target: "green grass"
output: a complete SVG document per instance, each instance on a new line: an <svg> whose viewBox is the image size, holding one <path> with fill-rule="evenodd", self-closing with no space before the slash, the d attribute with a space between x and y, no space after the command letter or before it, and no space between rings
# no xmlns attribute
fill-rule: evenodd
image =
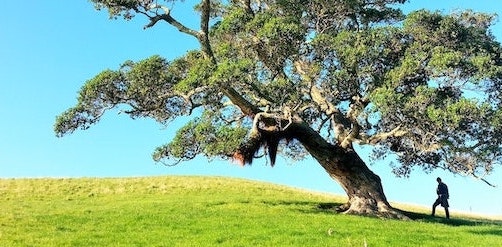
<svg viewBox="0 0 502 247"><path fill-rule="evenodd" d="M339 214L333 211L331 207L345 201L341 197L293 189L288 187L237 179L214 177L158 177L111 179L0 179L0 246L241 246L480 246L502 246L502 221L461 217L451 213L455 219L447 221L442 218L433 218L419 210L409 213L413 221L388 220Z"/></svg>

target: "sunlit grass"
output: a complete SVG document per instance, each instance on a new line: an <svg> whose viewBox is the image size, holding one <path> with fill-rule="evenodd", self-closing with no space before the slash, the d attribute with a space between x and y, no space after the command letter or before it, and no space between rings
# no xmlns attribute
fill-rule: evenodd
<svg viewBox="0 0 502 247"><path fill-rule="evenodd" d="M145 178L102 179L12 179L0 180L0 246L240 246L478 246L496 246L502 244L502 222L496 221L464 218L447 221L441 218L431 218L425 212L415 211L409 215L416 220L402 221L344 215L334 212L330 207L343 202L344 198L251 181L216 177L149 177Z"/></svg>

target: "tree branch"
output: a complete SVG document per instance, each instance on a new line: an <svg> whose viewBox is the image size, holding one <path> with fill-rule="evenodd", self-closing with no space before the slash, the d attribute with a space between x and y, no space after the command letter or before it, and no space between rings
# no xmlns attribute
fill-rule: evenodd
<svg viewBox="0 0 502 247"><path fill-rule="evenodd" d="M163 9L164 14L151 17L147 15L151 21L143 28L145 29L154 26L158 21L162 20L177 28L180 32L185 33L194 37L198 40L201 45L201 48L206 57L210 59L213 64L217 65L216 59L212 51L209 39L209 32L210 6L210 0L203 0L201 6L201 24L200 22L201 31L198 32L185 26L176 20L170 15L170 11L167 7L157 4L153 4L149 6L149 9ZM234 104L241 109L244 114L249 116L253 116L261 111L258 107L252 104L247 100L233 88L229 85L222 85L222 91L230 100Z"/></svg>
<svg viewBox="0 0 502 247"><path fill-rule="evenodd" d="M151 9L155 8L159 8L163 10L165 14L157 15L151 17L147 15L149 17L150 21L144 28L145 29L149 28L155 25L158 21L163 20L165 21L179 30L180 32L185 33L199 39L199 33L196 31L187 27L178 21L173 18L170 14L170 10L167 7L155 4L155 5L150 7Z"/></svg>
<svg viewBox="0 0 502 247"><path fill-rule="evenodd" d="M254 13L251 7L251 0L243 0L244 8L245 9L247 13L251 14L255 14Z"/></svg>
<svg viewBox="0 0 502 247"><path fill-rule="evenodd" d="M240 94L233 88L229 85L223 85L222 88L223 93L229 98L231 102L235 105L246 115L250 116L254 116L261 111L259 108L251 103Z"/></svg>
<svg viewBox="0 0 502 247"><path fill-rule="evenodd" d="M147 10L158 9L159 9L163 10L165 14L169 14L170 13L170 9L163 5L161 5L156 3L154 4L149 5Z"/></svg>
<svg viewBox="0 0 502 247"><path fill-rule="evenodd" d="M371 144L373 145L378 143L390 137L399 137L403 136L408 132L404 130L401 130L401 126L399 126L388 132L380 133L370 136L361 136L359 140L360 140L360 144Z"/></svg>
<svg viewBox="0 0 502 247"><path fill-rule="evenodd" d="M200 42L203 53L211 60L213 64L217 64L217 62L212 50L211 45L209 39L209 23L211 7L210 6L210 0L203 0L201 4L201 15L200 28L201 28L200 32L198 32L197 38Z"/></svg>
<svg viewBox="0 0 502 247"><path fill-rule="evenodd" d="M496 185L491 183L482 177L479 177L473 174L472 175L473 177L480 180L484 182L488 185L495 188L498 186Z"/></svg>
<svg viewBox="0 0 502 247"><path fill-rule="evenodd" d="M312 101L316 103L319 106L320 110L330 117L333 122L333 127L338 139L338 143L342 143L348 135L344 134L346 128L348 128L355 125L347 117L342 114L343 113L323 96L320 89L316 86L314 84L307 71L308 69L304 63L300 61L296 61L294 64L297 72L302 76L303 80L310 84L310 94Z"/></svg>

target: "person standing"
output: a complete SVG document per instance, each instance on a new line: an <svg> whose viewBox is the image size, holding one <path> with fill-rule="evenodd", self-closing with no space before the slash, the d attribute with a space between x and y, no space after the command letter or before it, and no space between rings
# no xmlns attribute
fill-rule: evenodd
<svg viewBox="0 0 502 247"><path fill-rule="evenodd" d="M449 219L449 202L448 204L449 195L448 188L446 184L442 182L441 178L438 177L436 180L438 184L436 191L438 197L434 203L432 207L432 216L436 215L435 214L435 210L438 205L441 205L445 210L446 218Z"/></svg>

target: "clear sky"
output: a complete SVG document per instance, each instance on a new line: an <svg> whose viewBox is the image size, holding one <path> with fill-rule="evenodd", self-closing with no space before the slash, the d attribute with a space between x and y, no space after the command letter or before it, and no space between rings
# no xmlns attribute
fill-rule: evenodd
<svg viewBox="0 0 502 247"><path fill-rule="evenodd" d="M0 15L0 178L37 177L110 177L176 175L211 175L239 177L276 183L325 192L343 194L341 187L328 176L312 158L292 165L280 157L275 168L268 167L262 159L247 167L241 167L222 160L207 160L202 158L173 167L167 167L156 163L150 158L154 148L170 140L178 123L165 127L149 119L132 120L127 116L111 111L96 125L85 131L79 131L62 138L56 138L53 131L53 124L56 116L76 103L76 94L84 82L106 68L115 69L126 60L140 60L156 54L172 59L198 46L196 42L163 22L150 29L142 30L147 21L142 17L128 22L121 20L109 20L106 12L95 11L87 0L64 0L32 1L4 1L2 5L4 11ZM502 166L487 179L499 186L495 189L475 179L452 175L442 171L426 174L418 169L412 173L410 178L396 178L390 171L388 163L381 162L369 167L381 176L387 198L391 201L430 206L435 200L436 177L440 175L450 188L450 203L452 210L494 215L502 215ZM405 7L406 11L419 8L436 9L447 12L465 8L502 15L502 4L497 0L460 1L412 0ZM190 8L175 4L171 14L180 20L192 21ZM502 42L502 23L498 21L492 30L498 40ZM363 156L367 151L361 150Z"/></svg>

